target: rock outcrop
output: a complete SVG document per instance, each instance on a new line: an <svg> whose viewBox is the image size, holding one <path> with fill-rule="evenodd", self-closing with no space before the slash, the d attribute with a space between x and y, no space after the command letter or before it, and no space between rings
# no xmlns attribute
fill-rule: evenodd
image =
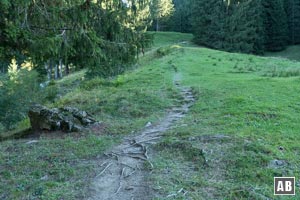
<svg viewBox="0 0 300 200"><path fill-rule="evenodd" d="M50 109L44 106L36 104L32 106L29 111L28 115L30 119L31 126L34 132L35 131L45 130L52 131L77 132L82 130L86 128L91 125L98 123L95 119L93 119L91 115L84 111L79 110L76 108L71 107L57 108Z"/></svg>

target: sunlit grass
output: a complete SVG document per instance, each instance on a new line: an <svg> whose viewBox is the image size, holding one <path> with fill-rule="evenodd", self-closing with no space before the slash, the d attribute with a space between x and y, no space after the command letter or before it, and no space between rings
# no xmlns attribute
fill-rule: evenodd
<svg viewBox="0 0 300 200"><path fill-rule="evenodd" d="M192 158L186 162L166 145L164 152L160 152L153 161L157 167L153 176L157 188L162 187L161 191L165 196L176 193L181 187L189 193L184 197L178 193L174 199L259 199L267 198L273 199L273 176L300 176L299 165L300 127L299 86L300 81L299 72L300 63L282 58L269 58L243 54L230 53L195 47L184 47L182 51L177 51L177 55L168 55L163 58L172 63L182 75L184 85L195 88L198 92L198 100L192 108L187 117L173 130L168 133L167 141L189 142L191 146L206 151L205 155L208 161L208 167L197 165ZM197 138L207 135L221 135L232 138L226 142L221 141L202 142ZM276 168L269 167L269 163L274 159L283 160L289 164ZM165 173L166 169L170 172L160 178L159 174ZM207 174L212 174L208 178Z"/></svg>

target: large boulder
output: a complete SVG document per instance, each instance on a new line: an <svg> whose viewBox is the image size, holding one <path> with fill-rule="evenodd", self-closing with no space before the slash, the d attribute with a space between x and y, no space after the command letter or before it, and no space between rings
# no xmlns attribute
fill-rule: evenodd
<svg viewBox="0 0 300 200"><path fill-rule="evenodd" d="M31 126L34 131L46 130L51 131L77 132L80 131L89 126L98 123L97 121L90 116L87 112L79 110L76 108L71 107L57 108L50 109L44 106L36 104L31 107L29 111L28 115L30 119Z"/></svg>

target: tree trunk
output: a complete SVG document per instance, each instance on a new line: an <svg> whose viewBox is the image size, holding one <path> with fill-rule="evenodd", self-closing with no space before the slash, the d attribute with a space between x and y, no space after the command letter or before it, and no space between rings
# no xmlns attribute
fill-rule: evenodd
<svg viewBox="0 0 300 200"><path fill-rule="evenodd" d="M53 78L58 79L59 77L59 66L56 62L55 67L55 77Z"/></svg>
<svg viewBox="0 0 300 200"><path fill-rule="evenodd" d="M59 74L60 78L63 78L63 66L62 59L60 59L59 62Z"/></svg>
<svg viewBox="0 0 300 200"><path fill-rule="evenodd" d="M159 29L159 19L157 17L156 22L156 30L158 33Z"/></svg>
<svg viewBox="0 0 300 200"><path fill-rule="evenodd" d="M292 14L292 27L293 25L292 30L292 43L294 46L295 42L295 11L294 7L295 3L293 0Z"/></svg>
<svg viewBox="0 0 300 200"><path fill-rule="evenodd" d="M52 74L53 70L53 64L51 59L49 62L49 76L51 81L53 78Z"/></svg>
<svg viewBox="0 0 300 200"><path fill-rule="evenodd" d="M51 74L50 70L50 66L49 61L45 63L45 69L47 73L47 79L50 80L51 80L51 77L50 72Z"/></svg>
<svg viewBox="0 0 300 200"><path fill-rule="evenodd" d="M16 60L17 70L20 70L21 69L21 65L19 63L17 59Z"/></svg>
<svg viewBox="0 0 300 200"><path fill-rule="evenodd" d="M68 75L69 75L70 71L68 63L66 63L65 66L65 74Z"/></svg>

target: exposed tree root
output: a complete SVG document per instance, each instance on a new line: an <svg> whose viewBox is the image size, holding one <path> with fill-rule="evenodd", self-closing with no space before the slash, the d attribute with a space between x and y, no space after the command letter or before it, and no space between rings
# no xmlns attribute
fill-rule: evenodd
<svg viewBox="0 0 300 200"><path fill-rule="evenodd" d="M150 170L145 169L145 163L148 163L152 169L154 168L149 155L149 151L148 149L150 144L155 144L162 137L163 133L172 127L179 120L184 117L195 100L191 89L180 87L178 77L176 74L174 82L181 91L182 98L181 105L171 110L158 124L146 126L142 132L136 135L125 138L123 142L106 153L103 159L104 162L101 166L107 165L95 178L95 180L92 184L91 189L91 196L88 200L123 200L138 199L149 200L155 198L155 192L148 183L146 178ZM186 193L183 188L175 194L169 197L180 194L186 194ZM109 168L110 173L104 173Z"/></svg>

